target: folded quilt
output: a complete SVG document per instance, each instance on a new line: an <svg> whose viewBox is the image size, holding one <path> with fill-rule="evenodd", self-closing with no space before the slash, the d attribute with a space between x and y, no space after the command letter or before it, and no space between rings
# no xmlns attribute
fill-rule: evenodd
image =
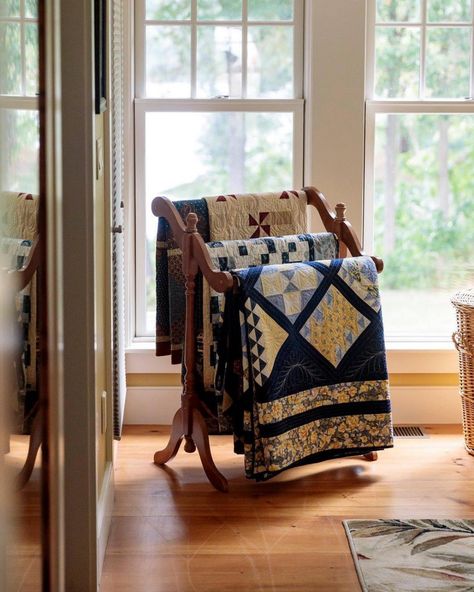
<svg viewBox="0 0 474 592"><path fill-rule="evenodd" d="M223 271L227 271L264 265L282 264L327 259L335 259L338 255L338 239L333 233L320 233L318 234L304 234L275 237L256 238L247 240L216 241L205 244L214 268ZM225 294L215 292L204 279L203 310L203 372L204 388L209 389L214 389L217 347L222 329L224 314ZM226 414L222 399L218 393L217 398L217 410L220 432L229 431L230 426Z"/></svg>
<svg viewBox="0 0 474 592"><path fill-rule="evenodd" d="M172 355L172 364L181 363L184 340L185 324L185 280L182 269L182 252L172 234L171 229L166 219L160 218L158 222L156 253L156 355ZM198 217L197 229L205 242L210 241L209 230L209 219L206 201L201 199L173 201L173 203L184 222L189 213L195 213ZM199 276L196 291L196 331L202 331L202 305L201 296L202 292L201 279Z"/></svg>
<svg viewBox="0 0 474 592"><path fill-rule="evenodd" d="M208 206L210 227L210 240L231 240L255 238L269 236L279 236L304 233L307 229L307 197L304 191L282 191L270 193L221 195L204 198Z"/></svg>
<svg viewBox="0 0 474 592"><path fill-rule="evenodd" d="M206 242L232 239L243 240L259 237L302 234L307 229L307 197L304 191L282 191L271 193L228 195L221 195L190 200L173 201L183 221L190 212L198 214L198 231ZM182 252L173 238L170 227L164 218L158 221L156 260L156 286L157 304L156 327L156 355L171 355L171 363L181 363L184 346L185 328L185 279L182 272ZM203 325L203 295L208 298L209 286L203 288L201 273L197 277L195 316L197 354L196 358L197 385L206 415L206 421L210 434L220 431L217 418L216 394L213 385L214 370L210 365L212 350L212 332L207 315ZM204 309L208 311L208 303Z"/></svg>
<svg viewBox="0 0 474 592"><path fill-rule="evenodd" d="M290 467L335 457L360 454L393 446L392 428L381 310L376 269L369 256L325 261L255 267L231 272L239 279L238 293L227 295L225 327L220 344L221 352L227 352L227 359L219 365L218 380L233 403L229 410L236 435L243 439L246 476L263 481Z"/></svg>

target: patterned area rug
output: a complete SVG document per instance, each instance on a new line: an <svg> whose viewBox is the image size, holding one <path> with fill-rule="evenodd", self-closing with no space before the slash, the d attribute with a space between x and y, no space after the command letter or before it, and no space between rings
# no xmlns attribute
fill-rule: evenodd
<svg viewBox="0 0 474 592"><path fill-rule="evenodd" d="M344 524L363 592L474 592L474 520L437 520L427 519L425 520L346 520Z"/></svg>

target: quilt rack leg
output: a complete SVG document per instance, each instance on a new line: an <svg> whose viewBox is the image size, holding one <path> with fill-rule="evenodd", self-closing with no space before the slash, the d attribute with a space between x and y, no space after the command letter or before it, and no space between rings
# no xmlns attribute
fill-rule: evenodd
<svg viewBox="0 0 474 592"><path fill-rule="evenodd" d="M193 235L197 235L197 215L191 212L187 217L186 230L182 240L183 262L183 271L186 281L186 318L184 355L185 363L184 386L181 401L181 407L174 416L170 438L168 444L164 450L156 452L154 456L154 462L158 465L164 465L176 455L184 437L185 440L184 450L190 454L197 449L206 475L211 483L218 491L228 492L228 484L225 478L218 470L212 458L207 427L203 417L198 407L199 403L196 391L196 356L194 311L195 307L196 277L198 270L197 263L193 256Z"/></svg>
<svg viewBox="0 0 474 592"><path fill-rule="evenodd" d="M169 442L164 449L155 453L154 458L154 463L158 465L164 465L175 457L184 438L185 438L185 444L184 448L186 452L191 453L197 449L206 475L213 486L218 490L222 492L228 492L228 483L224 476L219 472L212 458L209 442L207 427L201 413L196 409L192 409L191 433L186 436L184 435L183 409L179 409L174 416Z"/></svg>

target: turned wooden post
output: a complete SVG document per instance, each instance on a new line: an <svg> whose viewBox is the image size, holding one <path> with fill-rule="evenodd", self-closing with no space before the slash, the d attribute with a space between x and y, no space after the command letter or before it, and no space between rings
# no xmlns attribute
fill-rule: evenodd
<svg viewBox="0 0 474 592"><path fill-rule="evenodd" d="M346 205L343 203L338 203L335 207L336 215L335 222L334 220L335 232L339 239L339 257L344 259L347 255L347 248L346 244L342 241L343 233L343 224L346 220Z"/></svg>
<svg viewBox="0 0 474 592"><path fill-rule="evenodd" d="M193 430L193 410L197 404L195 359L196 355L195 332L195 305L196 279L198 268L193 255L193 235L197 233L197 224L198 218L195 213L189 213L186 219L186 233L183 239L183 269L185 277L186 313L185 330L184 361L185 371L182 398L183 420L183 432L185 440L184 448L186 452L194 452L196 447L192 438Z"/></svg>

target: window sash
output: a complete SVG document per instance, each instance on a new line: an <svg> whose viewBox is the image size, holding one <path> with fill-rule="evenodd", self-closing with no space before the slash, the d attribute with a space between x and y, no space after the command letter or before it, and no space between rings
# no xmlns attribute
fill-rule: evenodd
<svg viewBox="0 0 474 592"><path fill-rule="evenodd" d="M132 334L134 341L148 341L153 334L146 331L146 319L145 262L146 246L145 235L147 210L145 200L137 197L145 195L146 172L145 167L145 122L146 114L152 112L254 112L265 113L276 112L293 114L293 187L303 186L304 103L303 96L303 57L304 47L303 28L305 4L303 0L294 0L293 19L288 21L248 21L248 0L242 0L242 17L238 20L197 20L197 0L191 0L191 18L187 20L155 20L146 18L146 0L136 0L134 17L135 40L134 44L135 68L134 75L135 89L134 112L135 119L134 138L136 155L144 155L135 159L135 177L134 242L135 246L134 271L134 314ZM295 98L285 99L247 99L247 38L248 28L260 25L283 26L293 26L293 93ZM242 98L236 99L196 98L197 86L197 33L199 26L242 26ZM146 30L148 25L179 25L191 27L191 64L190 97L185 99L179 98L155 98L146 96Z"/></svg>
<svg viewBox="0 0 474 592"><path fill-rule="evenodd" d="M419 97L420 101L429 101L433 100L425 97L426 83L426 64L427 30L439 28L466 28L471 30L470 73L470 88L469 99L474 98L474 2L472 2L471 21L449 22L430 22L427 18L427 4L428 0L421 0L421 20L414 22L378 22L376 19L376 0L368 0L367 7L367 56L366 79L366 96L368 100L375 100L375 66L376 62L375 37L377 28L397 27L418 28L421 32L419 79ZM400 102L413 103L413 101L400 99L396 98L386 99L395 102ZM442 100L446 103L452 100L464 100L462 99ZM434 102L440 102L436 98Z"/></svg>
<svg viewBox="0 0 474 592"><path fill-rule="evenodd" d="M192 0L191 20L156 20L146 19L146 0L136 0L135 19L135 97L141 99L146 98L146 29L148 25L179 25L191 27L191 88L190 99L195 99L197 88L197 29L201 26L242 26L242 100L247 97L247 37L248 29L254 26L264 25L273 26L293 26L294 98L303 98L303 59L304 45L303 40L304 0L294 0L293 20L287 21L248 21L248 0L242 0L242 20L197 20L197 0Z"/></svg>
<svg viewBox="0 0 474 592"><path fill-rule="evenodd" d="M435 114L453 115L458 114L474 114L474 101L404 101L383 100L379 101L367 101L365 110L366 128L365 163L364 208L364 249L370 253L374 252L374 234L375 158L376 117L380 114L422 114L426 115ZM391 343L409 343L420 342L429 343L446 342L447 336L406 335L398 336L389 334L387 337Z"/></svg>

